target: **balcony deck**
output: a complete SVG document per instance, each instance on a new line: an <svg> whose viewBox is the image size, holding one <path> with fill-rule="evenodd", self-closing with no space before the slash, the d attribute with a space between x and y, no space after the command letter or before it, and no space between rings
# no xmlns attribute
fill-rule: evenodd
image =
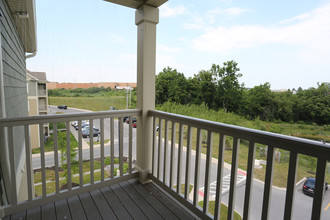
<svg viewBox="0 0 330 220"><path fill-rule="evenodd" d="M16 219L36 219L40 220L45 219L49 220L62 219L77 219L81 220L86 219L144 219L195 219L197 218L175 200L155 186L154 182L143 185L132 179L131 180L125 181L109 186L60 200L20 212L4 217L3 220Z"/></svg>

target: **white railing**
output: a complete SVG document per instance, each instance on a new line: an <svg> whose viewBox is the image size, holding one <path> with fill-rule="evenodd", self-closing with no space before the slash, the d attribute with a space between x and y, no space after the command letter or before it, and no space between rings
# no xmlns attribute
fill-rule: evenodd
<svg viewBox="0 0 330 220"><path fill-rule="evenodd" d="M46 90L47 89L41 88L43 89L38 89L38 96L46 96L47 95Z"/></svg>
<svg viewBox="0 0 330 220"><path fill-rule="evenodd" d="M233 219L236 189L236 177L238 169L238 155L240 144L240 140L248 141L248 156L246 181L244 202L243 219L249 219L251 198L253 185L254 166L256 143L268 146L266 172L261 215L261 219L268 219L269 216L274 164L274 149L278 148L286 150L290 152L289 168L288 173L284 213L284 219L291 219L294 195L296 183L297 160L298 154L303 154L317 158L316 181L312 210L312 219L320 219L321 215L326 166L327 160L330 160L330 146L319 142L267 132L230 125L174 114L151 110L148 115L153 117L154 134L153 135L153 149L152 172L150 177L164 189L171 194L196 214L202 218L219 219L220 213L222 179L224 164L224 153L226 138L230 137L233 141L230 185L228 205L228 219ZM215 134L219 137L217 161L215 206L214 217L208 213L209 205L210 171L212 156L213 138ZM207 145L206 152L204 181L200 179L202 142L203 136ZM204 188L203 205L202 211L199 207L198 202L199 191L201 181ZM189 200L189 190L191 182L193 185L193 198ZM191 161L192 155L196 155L194 165ZM184 184L184 194L181 193L181 184ZM192 146L193 135L196 145ZM192 147L195 147L195 154L192 154ZM184 148L184 136L187 140ZM178 125L180 132L175 131ZM171 135L168 134L171 127ZM176 184L176 189L172 187Z"/></svg>
<svg viewBox="0 0 330 220"><path fill-rule="evenodd" d="M8 141L10 178L11 191L6 193L9 199L6 204L0 204L0 217L32 207L80 193L88 191L113 183L136 177L138 173L133 170L133 146L136 142L133 130L132 121L133 116L140 116L141 110L121 110L117 111L93 112L74 114L63 114L27 117L21 118L12 118L0 119L0 131ZM60 190L60 177L59 173L60 165L60 161L58 137L58 123L65 122L66 152L71 152L70 136L73 129L70 123L72 121L78 121L78 130L76 136L78 143L78 153L77 157L79 165L79 186L72 188L72 179L71 158L67 155L65 163L67 166L67 190ZM27 183L21 183L27 185L28 197L26 201L18 201L17 182L16 176L18 171L14 161L17 160L14 150L14 137L17 135L23 135L25 142L25 151L27 179ZM90 128L94 127L95 121L99 121L100 129L100 134L98 139L100 144L99 152L97 158L100 158L101 166L100 165L101 179L95 182L94 173L94 162L96 158L94 145L93 130L90 129L89 138L89 148L83 150L83 145L88 146L82 139L82 120L88 120ZM30 126L35 124L39 125L39 132L40 154L32 159L31 152L31 145ZM43 127L44 123L53 125L53 130L54 150L51 151L51 156L45 153L45 149ZM39 198L34 196L35 186L33 179L33 164L36 160L40 164L41 170L41 182L42 194ZM53 161L55 176L55 192L47 193L46 164L49 160ZM90 181L86 184L84 184L83 160L87 157L90 161L89 177ZM110 156L111 160L110 169L110 178L105 178L105 156ZM119 177L115 177L115 151L119 160L118 170L120 173ZM126 150L128 167L127 174L124 174L124 149ZM17 127L24 127L24 133L14 135L13 129ZM109 132L110 142L109 146L105 146L105 131ZM123 117L129 117L129 126L123 124ZM84 152L90 156L83 155ZM104 154L107 150L108 155ZM124 145L124 136L126 145Z"/></svg>

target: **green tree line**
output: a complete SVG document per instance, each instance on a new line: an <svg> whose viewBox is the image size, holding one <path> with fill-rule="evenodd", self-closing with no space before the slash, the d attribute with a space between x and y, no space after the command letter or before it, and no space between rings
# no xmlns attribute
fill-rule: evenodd
<svg viewBox="0 0 330 220"><path fill-rule="evenodd" d="M270 90L271 86L268 82L252 88L245 88L244 83L240 84L238 80L242 75L235 61L224 62L222 66L213 64L209 70L203 70L191 77L187 78L181 73L176 70L169 67L163 69L156 77L156 104L162 104L166 102L173 102L183 104L205 105L210 109L217 110L222 109L226 112L231 112L243 116L248 119L252 119L259 118L266 121L303 122L307 123L326 124L330 123L330 82L317 83L317 88L302 89L301 87L283 92L277 92Z"/></svg>

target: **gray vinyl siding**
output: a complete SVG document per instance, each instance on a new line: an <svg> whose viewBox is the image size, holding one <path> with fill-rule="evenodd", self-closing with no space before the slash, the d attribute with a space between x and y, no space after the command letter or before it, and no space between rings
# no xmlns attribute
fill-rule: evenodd
<svg viewBox="0 0 330 220"><path fill-rule="evenodd" d="M0 8L4 17L0 17L1 44L3 71L6 117L22 117L28 115L27 93L26 80L26 73L25 50L21 40L19 37L14 21L8 7L7 2L2 0L0 3ZM19 161L24 145L24 134L23 127L14 127L14 140L15 160L16 168L18 168Z"/></svg>
<svg viewBox="0 0 330 220"><path fill-rule="evenodd" d="M28 81L28 96L37 96L37 90L36 86L37 88L37 83L33 81Z"/></svg>

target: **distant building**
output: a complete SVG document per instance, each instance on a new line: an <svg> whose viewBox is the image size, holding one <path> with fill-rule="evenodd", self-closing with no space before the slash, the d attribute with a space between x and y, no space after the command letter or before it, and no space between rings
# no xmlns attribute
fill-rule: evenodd
<svg viewBox="0 0 330 220"><path fill-rule="evenodd" d="M28 112L29 116L40 115L48 115L48 100L47 81L45 72L31 72L27 70L27 79L28 101ZM40 146L39 125L30 125L31 143L31 148L39 148ZM47 137L49 133L49 124L44 124L43 132Z"/></svg>
<svg viewBox="0 0 330 220"><path fill-rule="evenodd" d="M115 88L113 89L118 90L133 90L133 88L129 86L115 86Z"/></svg>
<svg viewBox="0 0 330 220"><path fill-rule="evenodd" d="M102 87L106 88L110 87L112 89L116 89L116 87L121 87L119 88L125 87L136 88L137 84L138 83L134 83L116 82L107 82L89 83L64 83L52 82L48 82L47 85L48 89L72 89L81 88L85 89L94 87L98 87L98 88Z"/></svg>

